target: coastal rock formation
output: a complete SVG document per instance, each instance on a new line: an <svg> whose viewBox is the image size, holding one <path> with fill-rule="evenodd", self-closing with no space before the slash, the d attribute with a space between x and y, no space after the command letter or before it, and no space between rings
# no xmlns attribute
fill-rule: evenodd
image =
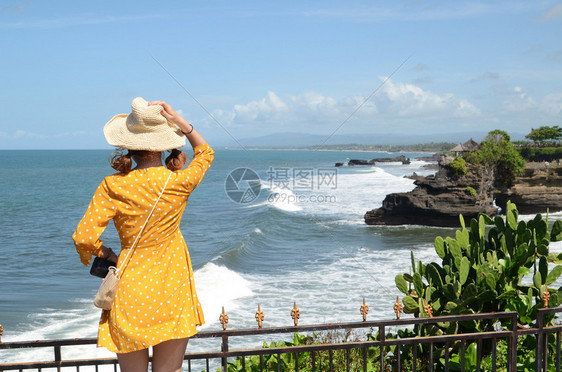
<svg viewBox="0 0 562 372"><path fill-rule="evenodd" d="M387 162L400 162L403 164L410 164L410 159L405 157L404 155L400 155L400 156L389 158L375 158L370 160L369 163L376 164L374 163Z"/></svg>
<svg viewBox="0 0 562 372"><path fill-rule="evenodd" d="M497 215L497 208L493 206L490 199L486 202L467 187L468 185L474 190L478 188L480 183L479 179L473 175L454 180L445 176L442 168L435 176L421 177L415 177L415 182L417 186L413 191L405 193L395 193L387 195L383 202L382 207L367 212L364 217L366 223L372 225L398 225L409 224L435 226L459 227L459 213L462 213L466 220L477 216L479 212L484 212L491 216Z"/></svg>
<svg viewBox="0 0 562 372"><path fill-rule="evenodd" d="M492 190L486 184L486 177L475 170L469 170L466 176L456 179L449 176L445 167L446 160L441 162L439 170L435 175L426 177L414 176L416 187L413 191L405 193L395 193L387 195L383 202L382 207L367 212L364 217L366 223L372 225L393 225L412 224L433 226L456 227L460 226L458 215L462 214L467 222L482 212L494 217L498 211L494 203L504 210L508 199L517 205L519 213L524 214L544 213L548 208L550 212L562 211L562 168L556 167L547 168L545 164L537 165L529 164L521 175L516 176L513 187L493 194L481 190Z"/></svg>
<svg viewBox="0 0 562 372"><path fill-rule="evenodd" d="M371 165L371 163L369 161L361 159L352 159L348 161L348 166L365 165Z"/></svg>
<svg viewBox="0 0 562 372"><path fill-rule="evenodd" d="M363 159L353 159L349 160L347 164L348 166L369 165L374 165L378 162L400 162L403 164L410 164L410 159L405 157L403 154L399 156L390 158L375 158L368 161ZM336 167L340 167L344 165L341 161L334 164Z"/></svg>
<svg viewBox="0 0 562 372"><path fill-rule="evenodd" d="M556 166L544 162L542 163L529 163L522 174L518 175L515 179L514 186L502 192L495 195L497 205L504 209L508 200L515 203L520 214L532 214L543 213L547 211L554 212L562 210L562 167Z"/></svg>

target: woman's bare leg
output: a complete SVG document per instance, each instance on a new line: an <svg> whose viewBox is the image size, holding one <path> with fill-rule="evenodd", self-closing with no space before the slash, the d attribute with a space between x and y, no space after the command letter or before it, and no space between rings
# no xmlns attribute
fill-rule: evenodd
<svg viewBox="0 0 562 372"><path fill-rule="evenodd" d="M117 355L121 372L148 372L148 364L149 360L148 349L144 349L128 353L118 353Z"/></svg>
<svg viewBox="0 0 562 372"><path fill-rule="evenodd" d="M153 349L152 372L181 372L183 361L183 359L189 338L184 338L182 339L176 339L163 342L154 346Z"/></svg>

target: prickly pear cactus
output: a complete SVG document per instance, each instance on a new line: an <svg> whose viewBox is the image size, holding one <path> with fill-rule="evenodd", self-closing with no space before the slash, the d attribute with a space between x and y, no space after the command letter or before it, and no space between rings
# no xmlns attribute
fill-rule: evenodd
<svg viewBox="0 0 562 372"><path fill-rule="evenodd" d="M518 221L518 211L513 203L508 202L505 217L496 216L493 220L485 214L480 214L478 220L472 218L469 229L465 225L464 217L460 216L461 230L457 230L454 238L436 237L435 242L435 251L441 259L441 263L432 262L427 265L418 260L411 254L412 265L411 272L397 275L395 281L397 288L406 295L403 297L404 311L419 316L428 316L428 311L435 316L440 315L463 314L502 311L517 311L520 324L531 324L536 309L546 306L551 307L558 306L562 301L562 291L550 287L562 274L562 255L549 254L549 243L562 240L562 221L556 221L549 232L548 223L540 214L530 221ZM457 332L457 328L447 330L448 326L463 328L463 331L481 331L491 328L493 323L476 322L460 322L456 325L443 324L441 328L450 332Z"/></svg>

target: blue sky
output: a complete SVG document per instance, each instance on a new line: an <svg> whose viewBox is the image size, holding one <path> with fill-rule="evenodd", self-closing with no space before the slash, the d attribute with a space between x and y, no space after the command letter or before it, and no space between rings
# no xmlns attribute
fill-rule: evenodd
<svg viewBox="0 0 562 372"><path fill-rule="evenodd" d="M212 145L233 145L246 138L280 133L335 134L435 134L436 140L452 132L485 132L497 128L523 134L540 125L562 125L562 3L553 1L410 1L406 2L354 1L163 1L158 3L145 1L85 2L76 1L2 0L0 4L0 97L0 149L53 149L108 148L101 127L115 114L129 112L132 99L139 95L148 100L165 99L186 116Z"/></svg>

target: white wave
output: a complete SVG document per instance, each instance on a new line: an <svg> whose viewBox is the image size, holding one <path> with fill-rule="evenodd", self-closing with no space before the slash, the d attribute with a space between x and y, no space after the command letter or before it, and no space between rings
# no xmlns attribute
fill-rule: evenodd
<svg viewBox="0 0 562 372"><path fill-rule="evenodd" d="M549 212L548 214L546 210L540 213L542 215L543 219L546 219L548 215L548 219L550 223L551 222L562 219L562 211L556 212ZM522 215L519 215L518 220L527 222L535 218L536 214L526 214Z"/></svg>
<svg viewBox="0 0 562 372"><path fill-rule="evenodd" d="M309 189L294 190L290 188L280 187L271 183L262 181L261 187L266 199L258 203L250 203L247 207L252 208L266 206L290 213L305 213L310 215L343 217L340 221L347 220L352 224L356 224L363 220L364 213L368 210L380 207L386 195L396 192L408 192L414 188L413 180L404 176L417 172L421 175L434 173L434 171L423 169L424 161L415 161L413 165L403 165L399 163L385 163L381 166L351 167L336 173L336 185L317 184L318 179L314 180ZM288 179L287 183L292 186L292 179Z"/></svg>
<svg viewBox="0 0 562 372"><path fill-rule="evenodd" d="M549 245L549 249L550 253L561 253L562 251L562 241L557 241L559 242L551 242Z"/></svg>
<svg viewBox="0 0 562 372"><path fill-rule="evenodd" d="M274 208L287 212L297 212L303 209L298 205L297 198L295 194L292 190L274 185L270 187L266 187L270 189L270 191L266 204Z"/></svg>
<svg viewBox="0 0 562 372"><path fill-rule="evenodd" d="M364 213L368 210L380 207L387 194L395 192L408 192L414 188L413 180L403 177L403 169L397 174L393 174L380 167L356 168L351 172L341 172L337 173L336 185L322 185L314 184L310 189L294 191L289 189L262 183L262 189L268 192L265 201L247 206L253 207L269 206L285 212L298 213L332 217L343 217L338 220L348 220L351 224L355 224L363 220Z"/></svg>
<svg viewBox="0 0 562 372"><path fill-rule="evenodd" d="M374 166L370 167L362 168L354 168L355 173L372 173L377 171L377 169L381 169Z"/></svg>
<svg viewBox="0 0 562 372"><path fill-rule="evenodd" d="M73 309L42 309L38 312L28 315L29 322L24 329L14 332L5 332L3 342L57 339L78 338L96 337L100 314L100 310L93 305L93 293L91 299L79 299L70 301ZM45 348L28 350L24 349L7 350L0 352L0 362L9 363L25 361L27 362L49 360L53 358L52 349ZM116 355L103 348L97 348L93 345L63 348L63 357L67 359L96 358L112 357ZM110 370L108 365L107 369L101 367L101 371ZM94 369L85 368L84 371L93 371Z"/></svg>
<svg viewBox="0 0 562 372"><path fill-rule="evenodd" d="M393 306L396 296L403 296L395 286L394 279L398 273L408 272L410 265L410 251L414 250L416 259L421 259L425 264L439 259L431 243L406 249L392 250L380 250L373 246L350 246L341 248L346 252L345 256L327 265L323 262L311 262L306 270L290 271L274 275L264 275L252 274L248 276L252 283L259 283L259 289L253 296L239 299L238 310L230 314L230 318L238 324L237 328L255 328L254 314L259 303L265 315L265 326L286 326L292 324L290 313L295 301L301 313L300 324L314 324L332 322L361 321L359 309L364 296L372 311L368 319L388 319L394 317Z"/></svg>
<svg viewBox="0 0 562 372"><path fill-rule="evenodd" d="M254 233L262 234L263 233L261 229L257 227L254 229Z"/></svg>
<svg viewBox="0 0 562 372"><path fill-rule="evenodd" d="M238 299L254 295L249 282L240 275L224 266L220 266L213 263L208 263L194 272L194 279L196 284L198 297L202 305L204 314L208 324L201 328L207 328L210 323L215 323L213 320L218 318L222 311L223 305L226 311L230 311L236 309L239 305Z"/></svg>
<svg viewBox="0 0 562 372"><path fill-rule="evenodd" d="M356 218L352 219L344 219L336 220L322 221L320 224L328 226L332 224L337 225L343 225L347 226L352 225L365 225L364 219L362 218Z"/></svg>
<svg viewBox="0 0 562 372"><path fill-rule="evenodd" d="M379 167L374 167L368 171L364 171L349 173L337 173L337 186L332 188L320 188L307 193L310 195L315 195L317 197L300 204L305 212L310 214L331 217L335 217L339 220L346 219L353 221L363 220L363 217L366 211L380 207L386 195L395 192L406 192L411 191L414 187L413 180L392 174ZM320 194L322 198L318 197Z"/></svg>

